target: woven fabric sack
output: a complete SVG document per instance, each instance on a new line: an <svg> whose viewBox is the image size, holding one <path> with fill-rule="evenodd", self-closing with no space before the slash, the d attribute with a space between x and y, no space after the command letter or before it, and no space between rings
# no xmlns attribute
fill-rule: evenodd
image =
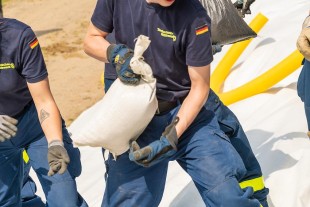
<svg viewBox="0 0 310 207"><path fill-rule="evenodd" d="M73 122L69 128L70 134L71 132L74 146L81 146L102 147L110 151L115 156L119 155L125 152L129 149L129 144L130 140L136 140L146 127L153 117L158 107L158 102L156 96L156 80L149 65L143 61L142 55L149 45L150 41L148 37L140 35L137 39L134 51L134 55L130 63L132 70L136 73L141 75L141 79L139 84L134 86L125 84L118 79L117 78L108 91L102 99L93 106L84 112Z"/></svg>
<svg viewBox="0 0 310 207"><path fill-rule="evenodd" d="M212 44L225 45L234 43L256 37L257 35L247 24L243 19L243 18L239 16L238 12L230 0L200 0L203 6L206 10L211 19L211 30Z"/></svg>

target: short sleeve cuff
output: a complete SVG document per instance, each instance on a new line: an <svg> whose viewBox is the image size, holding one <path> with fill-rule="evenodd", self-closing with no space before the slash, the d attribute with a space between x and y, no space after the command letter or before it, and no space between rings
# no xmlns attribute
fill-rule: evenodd
<svg viewBox="0 0 310 207"><path fill-rule="evenodd" d="M97 21L96 18L92 17L91 20L92 24L96 27L102 31L109 33L112 33L113 30L112 30L106 26L100 23L100 21Z"/></svg>
<svg viewBox="0 0 310 207"><path fill-rule="evenodd" d="M25 80L29 83L36 83L41 81L45 79L46 77L47 79L48 73L46 70L45 72L41 74L41 75L34 78L28 78Z"/></svg>
<svg viewBox="0 0 310 207"><path fill-rule="evenodd" d="M207 59L202 61L190 60L187 61L187 65L195 67L200 67L205 66L211 64L211 63L213 60L213 56L211 56Z"/></svg>

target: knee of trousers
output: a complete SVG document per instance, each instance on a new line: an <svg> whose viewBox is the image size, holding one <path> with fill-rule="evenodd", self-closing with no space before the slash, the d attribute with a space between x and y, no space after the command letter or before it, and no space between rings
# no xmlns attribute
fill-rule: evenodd
<svg viewBox="0 0 310 207"><path fill-rule="evenodd" d="M48 206L55 207L61 206L62 207L76 207L85 206L80 204L84 203L83 202L83 198L78 193L76 184L74 180L70 181L57 183L52 184L46 193L46 198Z"/></svg>
<svg viewBox="0 0 310 207"><path fill-rule="evenodd" d="M208 207L219 207L217 206L226 207L260 207L262 206L258 200L253 197L253 188L249 187L250 188L241 189L237 180L235 177L231 177L221 183L211 190L206 193L204 198L203 198L205 202Z"/></svg>

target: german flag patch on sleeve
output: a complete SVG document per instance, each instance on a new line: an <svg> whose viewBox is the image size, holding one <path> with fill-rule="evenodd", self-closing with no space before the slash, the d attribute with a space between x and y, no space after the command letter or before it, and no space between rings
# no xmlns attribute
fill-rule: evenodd
<svg viewBox="0 0 310 207"><path fill-rule="evenodd" d="M36 36L34 39L30 41L29 45L31 49L34 49L39 43L38 39L37 38Z"/></svg>
<svg viewBox="0 0 310 207"><path fill-rule="evenodd" d="M196 28L195 31L196 29L196 35L200 35L205 33L209 31L208 25L206 24L205 24L201 26Z"/></svg>

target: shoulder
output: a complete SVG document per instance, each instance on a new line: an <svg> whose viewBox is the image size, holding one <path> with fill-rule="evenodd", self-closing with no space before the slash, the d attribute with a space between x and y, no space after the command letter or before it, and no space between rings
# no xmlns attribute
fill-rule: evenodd
<svg viewBox="0 0 310 207"><path fill-rule="evenodd" d="M180 0L176 5L180 11L187 13L185 14L190 14L194 16L199 14L204 13L206 14L206 9L204 8L199 0Z"/></svg>
<svg viewBox="0 0 310 207"><path fill-rule="evenodd" d="M8 40L10 41L21 40L30 38L34 38L35 35L33 31L30 26L16 19L3 18L0 22L0 29L3 37Z"/></svg>
<svg viewBox="0 0 310 207"><path fill-rule="evenodd" d="M4 18L3 18L1 22L2 28L10 31L11 30L17 32L22 32L27 29L29 28L30 30L30 27L26 24L16 19Z"/></svg>
<svg viewBox="0 0 310 207"><path fill-rule="evenodd" d="M207 22L211 22L210 18L208 15L206 10L203 6L199 0L179 0L175 6L178 14L177 16L181 19L182 19L190 25L191 24L198 19L203 19Z"/></svg>

